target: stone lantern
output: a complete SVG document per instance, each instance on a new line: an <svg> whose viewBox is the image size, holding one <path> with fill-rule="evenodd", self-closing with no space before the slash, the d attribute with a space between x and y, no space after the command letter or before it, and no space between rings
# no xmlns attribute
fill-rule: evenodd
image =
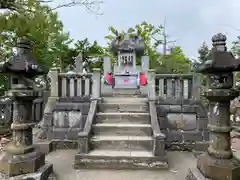
<svg viewBox="0 0 240 180"><path fill-rule="evenodd" d="M32 120L32 104L34 99L38 97L38 92L34 91L34 77L45 73L43 71L32 56L31 51L31 46L30 42L26 40L23 40L17 44L17 54L11 59L7 62L3 63L0 68L0 73L9 74L12 78L12 86L6 95L13 99L13 121L11 125L12 133L12 140L5 148L0 158L0 171L9 176L14 176L36 172L41 167L45 166L45 155L34 148L33 143L33 139L32 128L34 124Z"/></svg>
<svg viewBox="0 0 240 180"><path fill-rule="evenodd" d="M209 100L209 111L210 113L208 123L208 128L210 132L209 137L209 146L206 153L202 154L198 159L197 164L197 168L190 169L188 174L186 178L188 180L202 180L206 178L214 180L240 180L240 161L236 158L235 158L231 149L231 139L230 134L231 130L230 113L230 101L237 97L239 95L238 91L233 88L233 71L240 71L238 60L235 59L231 52L227 52L226 43L226 36L220 33L212 37L212 43L213 47L211 51L209 59L200 67L199 72L207 75L208 89L204 92L204 96Z"/></svg>

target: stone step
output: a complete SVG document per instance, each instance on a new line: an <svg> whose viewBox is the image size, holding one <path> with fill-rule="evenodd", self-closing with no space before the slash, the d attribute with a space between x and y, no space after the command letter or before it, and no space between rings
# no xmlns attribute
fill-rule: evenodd
<svg viewBox="0 0 240 180"><path fill-rule="evenodd" d="M98 124L93 124L93 134L96 135L111 135L115 136L119 135L132 136L151 136L152 134L152 128L150 124L126 124L120 123L122 124L114 123L96 123Z"/></svg>
<svg viewBox="0 0 240 180"><path fill-rule="evenodd" d="M147 97L147 95L145 94L141 94L140 90L138 89L129 89L125 88L127 89L122 89L114 88L112 91L112 92L111 96L107 96L110 97Z"/></svg>
<svg viewBox="0 0 240 180"><path fill-rule="evenodd" d="M167 158L163 157L156 157L152 155L152 152L148 151L128 151L106 150L94 150L92 151L91 151L87 154L76 154L74 168L77 169L100 169L98 168L105 169L164 169L168 168Z"/></svg>
<svg viewBox="0 0 240 180"><path fill-rule="evenodd" d="M99 135L101 136L93 136L91 140L91 145L92 149L113 150L152 150L153 146L153 138L150 136L103 136Z"/></svg>
<svg viewBox="0 0 240 180"><path fill-rule="evenodd" d="M131 97L104 97L103 102L107 104L107 103L114 104L114 103L119 104L147 104L148 100L147 98Z"/></svg>
<svg viewBox="0 0 240 180"><path fill-rule="evenodd" d="M146 104L125 104L111 103L113 104L108 103L108 104L103 103L99 105L99 111L102 112L133 112L131 113L138 112L148 112L148 105Z"/></svg>
<svg viewBox="0 0 240 180"><path fill-rule="evenodd" d="M139 113L123 112L99 112L98 114L97 112L96 122L99 123L128 123L145 124L150 124L150 117L149 113L137 112Z"/></svg>

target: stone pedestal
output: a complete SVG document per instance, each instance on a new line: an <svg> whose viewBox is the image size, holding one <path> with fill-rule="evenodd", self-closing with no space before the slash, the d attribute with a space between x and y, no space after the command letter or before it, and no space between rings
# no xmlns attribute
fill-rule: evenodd
<svg viewBox="0 0 240 180"><path fill-rule="evenodd" d="M13 133L12 141L5 148L3 153L0 158L0 171L1 171L9 176L15 176L23 174L32 173L37 171L41 167L45 165L45 156L42 152L35 151L32 140L33 136L32 135L32 128L34 124L31 119L32 117L32 106L33 100L37 97L37 93L31 90L26 89L26 87L22 84L17 84L15 88L10 91L8 95L12 97L14 101L13 106L13 122L11 126Z"/></svg>

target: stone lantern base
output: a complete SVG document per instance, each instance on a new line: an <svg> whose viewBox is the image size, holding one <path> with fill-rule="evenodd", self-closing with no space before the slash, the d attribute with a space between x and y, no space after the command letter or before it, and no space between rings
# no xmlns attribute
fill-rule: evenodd
<svg viewBox="0 0 240 180"><path fill-rule="evenodd" d="M206 174L208 177L212 177L209 180L212 178L212 180L239 180L240 178L240 162L237 158L233 157L230 159L217 159L208 155L207 152L199 157L197 165L198 168L191 168L186 178L186 180L204 180L206 179L204 175L202 174Z"/></svg>
<svg viewBox="0 0 240 180"><path fill-rule="evenodd" d="M45 156L42 152L33 152L21 155L11 155L5 152L3 153L2 154L0 158L0 171L7 175L8 176L15 176L24 174L33 173L37 171L37 170L45 165Z"/></svg>

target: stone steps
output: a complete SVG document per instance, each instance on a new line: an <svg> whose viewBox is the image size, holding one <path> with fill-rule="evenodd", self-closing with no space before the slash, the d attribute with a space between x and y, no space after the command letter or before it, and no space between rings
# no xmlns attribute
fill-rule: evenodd
<svg viewBox="0 0 240 180"><path fill-rule="evenodd" d="M77 154L75 157L75 168L80 168L97 169L101 168L106 169L160 169L168 167L166 157L157 157L153 156L153 144L152 129L150 121L150 116L148 111L147 100L146 98L125 97L110 97L104 98L102 103L98 107L99 111L96 115L96 118L92 127L92 137L90 140L90 152L87 154Z"/></svg>
<svg viewBox="0 0 240 180"><path fill-rule="evenodd" d="M152 150L153 146L153 138L150 136L107 136L100 135L98 136L93 136L91 140L91 146L93 149L110 150L120 150L118 151L125 150L137 150L135 151L142 150Z"/></svg>
<svg viewBox="0 0 240 180"><path fill-rule="evenodd" d="M134 113L128 112L100 112L95 115L97 115L96 120L95 122L98 123L125 123L123 124L129 123L146 124L150 124L150 117L149 113L143 112Z"/></svg>
<svg viewBox="0 0 240 180"><path fill-rule="evenodd" d="M116 135L134 136L151 136L152 134L152 129L150 124L137 124L129 123L125 124L121 123L96 123L98 124L94 124L92 128L93 128L94 135L111 135L118 136Z"/></svg>
<svg viewBox="0 0 240 180"><path fill-rule="evenodd" d="M75 157L75 168L88 169L164 169L168 168L168 166L167 161L165 157L156 157L152 155L152 152L148 151L132 151L106 150L94 150L87 154L77 154Z"/></svg>

